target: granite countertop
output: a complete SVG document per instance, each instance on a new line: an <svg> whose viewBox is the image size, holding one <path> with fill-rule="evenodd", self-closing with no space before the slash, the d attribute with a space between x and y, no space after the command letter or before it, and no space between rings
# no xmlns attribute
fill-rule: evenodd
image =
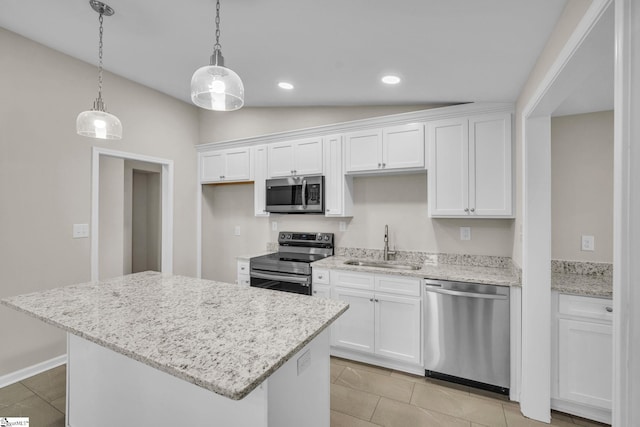
<svg viewBox="0 0 640 427"><path fill-rule="evenodd" d="M552 284L552 290L562 293L575 295L599 297L608 298L612 298L613 292L612 277L609 275L589 275L579 274L557 273L553 272L551 280Z"/></svg>
<svg viewBox="0 0 640 427"><path fill-rule="evenodd" d="M486 267L466 265L446 264L441 263L435 264L423 263L421 269L417 270L400 270L363 266L346 265L344 262L354 257L334 256L313 263L311 267L320 268L333 269L382 274L413 277L478 283L505 286L520 286L520 281L511 268Z"/></svg>
<svg viewBox="0 0 640 427"><path fill-rule="evenodd" d="M0 303L16 309L93 342L177 377L234 400L239 400L246 396L343 313L349 307L345 302L235 285L180 276L164 275L154 272L144 272L104 281L69 286L2 299Z"/></svg>

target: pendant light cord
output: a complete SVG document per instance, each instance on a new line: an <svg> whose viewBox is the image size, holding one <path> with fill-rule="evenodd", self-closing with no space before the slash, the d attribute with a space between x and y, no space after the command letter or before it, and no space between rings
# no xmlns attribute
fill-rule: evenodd
<svg viewBox="0 0 640 427"><path fill-rule="evenodd" d="M215 34L216 38L216 42L214 46L214 52L217 51L221 50L221 46L219 42L220 34L220 2L221 1L217 0L216 7L216 16L215 20L216 26L216 30Z"/></svg>
<svg viewBox="0 0 640 427"><path fill-rule="evenodd" d="M101 94L103 82L103 13L99 13L99 62L98 85L98 102L102 107L102 98Z"/></svg>

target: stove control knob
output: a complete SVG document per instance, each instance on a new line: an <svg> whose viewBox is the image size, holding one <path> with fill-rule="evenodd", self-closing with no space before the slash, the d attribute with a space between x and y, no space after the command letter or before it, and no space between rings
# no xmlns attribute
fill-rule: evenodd
<svg viewBox="0 0 640 427"><path fill-rule="evenodd" d="M317 240L320 240L318 241L322 240L322 235L320 234L317 235Z"/></svg>
<svg viewBox="0 0 640 427"><path fill-rule="evenodd" d="M287 234L286 237L287 239L291 239L292 237L292 235L291 234Z"/></svg>
<svg viewBox="0 0 640 427"><path fill-rule="evenodd" d="M329 235L325 235L324 238L325 241L328 241L329 239Z"/></svg>
<svg viewBox="0 0 640 427"><path fill-rule="evenodd" d="M285 239L285 234L281 234L280 237L281 239Z"/></svg>

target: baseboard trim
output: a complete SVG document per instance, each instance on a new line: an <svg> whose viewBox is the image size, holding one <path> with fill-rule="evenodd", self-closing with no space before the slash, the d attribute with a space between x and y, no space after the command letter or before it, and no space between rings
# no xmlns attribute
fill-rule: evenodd
<svg viewBox="0 0 640 427"><path fill-rule="evenodd" d="M67 362L67 355L65 354L59 356L37 364L13 372L2 376L0 376L0 388L2 388L18 382L25 379L64 364Z"/></svg>
<svg viewBox="0 0 640 427"><path fill-rule="evenodd" d="M612 414L611 410L593 407L563 400L561 399L551 398L551 409L585 418L603 423L610 424L612 423Z"/></svg>

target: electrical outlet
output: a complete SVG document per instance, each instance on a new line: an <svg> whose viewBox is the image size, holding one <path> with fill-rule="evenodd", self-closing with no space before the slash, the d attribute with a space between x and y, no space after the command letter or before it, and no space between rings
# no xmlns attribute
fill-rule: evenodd
<svg viewBox="0 0 640 427"><path fill-rule="evenodd" d="M85 238L89 237L89 228L88 224L73 224L73 231L72 235L74 239L79 238Z"/></svg>
<svg viewBox="0 0 640 427"><path fill-rule="evenodd" d="M340 221L339 224L339 231L343 232L346 231L347 226L345 221Z"/></svg>
<svg viewBox="0 0 640 427"><path fill-rule="evenodd" d="M460 240L464 241L468 241L471 240L471 227L460 227Z"/></svg>
<svg viewBox="0 0 640 427"><path fill-rule="evenodd" d="M240 226L236 225L234 228L234 234L235 236L239 236L241 235L241 231Z"/></svg>
<svg viewBox="0 0 640 427"><path fill-rule="evenodd" d="M586 235L582 235L581 242L581 250L584 251L594 251L595 249L595 245L594 236Z"/></svg>
<svg viewBox="0 0 640 427"><path fill-rule="evenodd" d="M272 231L277 231L278 229L278 225L277 221L272 221L271 223Z"/></svg>

